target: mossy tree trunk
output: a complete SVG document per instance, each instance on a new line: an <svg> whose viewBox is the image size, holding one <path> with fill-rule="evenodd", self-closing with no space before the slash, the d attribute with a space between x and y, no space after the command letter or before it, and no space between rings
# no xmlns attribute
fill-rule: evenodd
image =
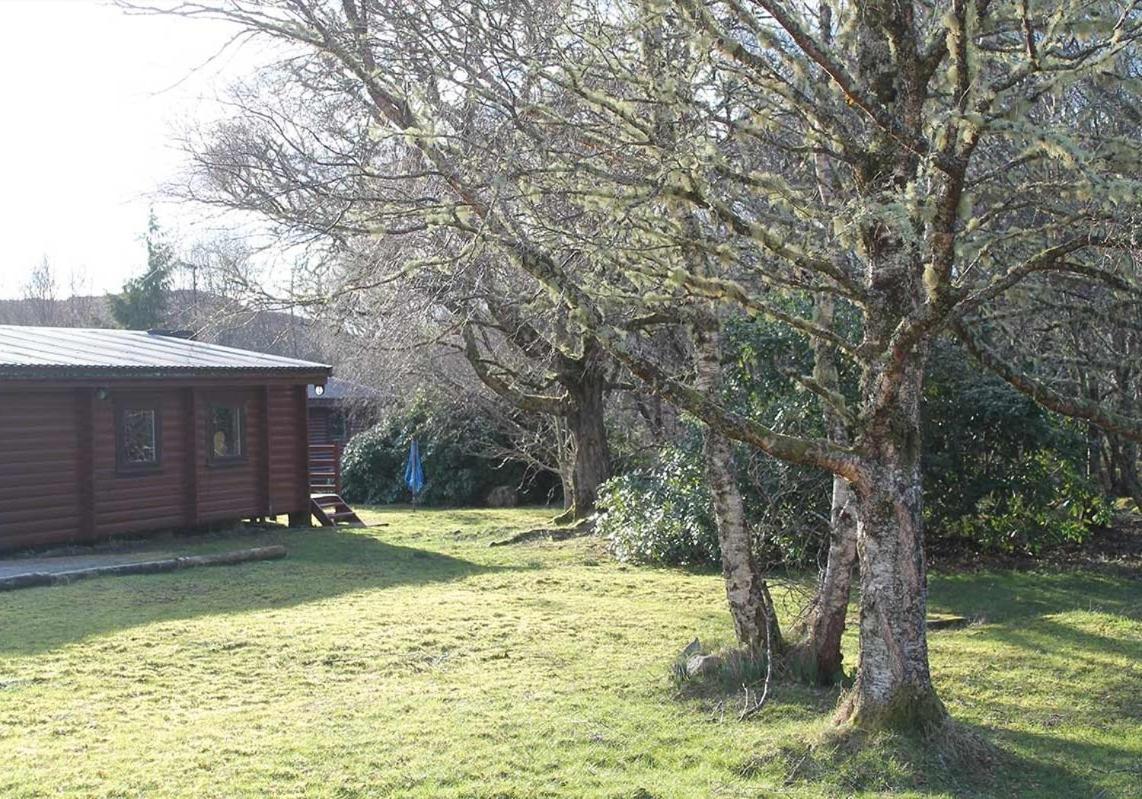
<svg viewBox="0 0 1142 799"><path fill-rule="evenodd" d="M843 656L841 646L850 599L852 576L857 560L857 522L856 499L847 480L835 475L833 479L829 543L826 565L819 581L818 588L806 615L804 641L801 645L801 662L807 678L821 685L836 684L843 675Z"/></svg>
<svg viewBox="0 0 1142 799"><path fill-rule="evenodd" d="M572 519L585 518L595 511L599 488L613 473L605 423L604 405L607 391L607 379L599 362L599 353L587 353L574 370L574 379L568 379L563 384L570 399L570 409L566 415L569 432L572 463L569 471L570 485L564 488L572 493L567 508Z"/></svg>
<svg viewBox="0 0 1142 799"><path fill-rule="evenodd" d="M920 406L925 350L919 346L894 367L864 376L865 407L872 409L863 438L865 457L860 480L853 486L857 508L857 547L860 564L860 656L855 685L841 707L840 718L860 728L884 728L926 735L941 726L948 716L934 689L929 670L926 625L927 592L922 497Z"/></svg>
<svg viewBox="0 0 1142 799"><path fill-rule="evenodd" d="M857 561L856 499L847 480L839 475L833 475L827 559L816 593L805 616L803 641L798 646L797 658L803 677L822 685L835 684L843 675L843 656L841 646L851 591L852 574ZM842 408L833 404L842 402L835 347L820 339L813 341L814 359L814 379L824 392L836 398L831 402L823 399L823 418L829 440L837 445L849 444L849 435ZM831 296L822 296L815 301L814 321L824 329L833 330L835 321L835 302Z"/></svg>
<svg viewBox="0 0 1142 799"><path fill-rule="evenodd" d="M461 328L465 356L482 382L515 407L525 412L551 415L565 425L568 441L566 452L560 452L560 475L564 490L565 511L555 520L561 524L587 518L594 512L600 485L610 478L612 469L605 422L605 401L611 386L607 371L608 357L594 336L582 336L580 353L569 354L546 339L530 323L518 317L510 306L493 304L497 326L511 332L503 338L525 356L551 365L559 393L538 393L526 385L512 382L513 369L498 368L491 356L494 347L482 342L470 324Z"/></svg>
<svg viewBox="0 0 1142 799"><path fill-rule="evenodd" d="M803 677L822 685L834 684L843 678L843 655L841 647L851 592L852 574L857 561L855 499L848 480L838 475L833 476L829 524L829 544L825 569L821 575L816 593L805 616L803 641L799 644L798 665L804 672ZM811 341L814 359L813 378L824 393L821 399L823 421L828 441L843 446L850 444L850 433L843 408L837 406L844 403L837 365L836 346L820 337ZM836 198L836 172L824 150L814 154L814 175L818 193L823 203L833 206ZM820 329L836 332L836 298L827 292L814 297L813 321ZM833 44L833 14L830 4L822 3L817 8L817 35L826 46Z"/></svg>

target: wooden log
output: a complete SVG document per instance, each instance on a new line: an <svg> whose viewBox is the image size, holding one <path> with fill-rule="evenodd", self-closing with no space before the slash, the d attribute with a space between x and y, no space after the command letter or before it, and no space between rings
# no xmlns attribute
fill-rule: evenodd
<svg viewBox="0 0 1142 799"><path fill-rule="evenodd" d="M60 585L96 577L162 573L203 566L231 565L249 562L279 559L286 556L285 546L275 545L233 551L209 555L183 556L174 558L92 567L59 572L31 572L0 578L0 591L7 591L30 587Z"/></svg>

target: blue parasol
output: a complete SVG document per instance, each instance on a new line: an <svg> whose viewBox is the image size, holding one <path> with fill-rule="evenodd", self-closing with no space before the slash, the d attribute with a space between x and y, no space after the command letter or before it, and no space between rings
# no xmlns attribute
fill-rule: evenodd
<svg viewBox="0 0 1142 799"><path fill-rule="evenodd" d="M405 482L411 491L413 496L413 504L415 505L416 498L425 485L425 481L423 468L419 452L418 442L414 439L412 441L404 475Z"/></svg>

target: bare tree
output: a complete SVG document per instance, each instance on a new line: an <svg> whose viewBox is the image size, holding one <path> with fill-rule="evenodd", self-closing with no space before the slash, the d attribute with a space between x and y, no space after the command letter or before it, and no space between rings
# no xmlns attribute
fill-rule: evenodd
<svg viewBox="0 0 1142 799"><path fill-rule="evenodd" d="M740 440L785 461L824 469L843 479L854 495L861 589L860 658L856 682L838 717L858 726L928 733L944 729L946 712L933 687L928 665L919 404L927 354L934 338L952 329L989 368L1046 406L1130 439L1142 439L1142 421L1062 390L989 343L988 313L1010 293L1061 276L1127 297L1138 296L1137 282L1121 268L1123 254L1137 247L1138 139L1087 136L1052 98L1072 84L1105 81L1123 87L1122 59L1131 57L1142 28L1138 6L952 2L950 9L922 2L829 3L828 19L783 2L572 3L560 6L518 2L430 3L217 1L181 3L176 13L227 19L256 33L306 48L313 56L290 63L299 82L330 104L331 121L353 121L370 129L361 146L399 147L407 156L403 173L361 169L354 150L349 171L329 170L330 159L298 163L273 138L251 156L280 183L276 193L243 165L227 193L250 192L266 206L285 207L302 190L319 199L309 224L370 237L441 227L500 254L565 307L577 341L595 341L653 390L703 419L719 436ZM810 374L799 381L852 432L847 439L796 436L726 409L708 385L690 385L685 369L655 359L638 319L661 314L673 319L709 302L733 312L763 315L833 349L861 374L856 405ZM855 331L843 332L801 308L826 294L858 315ZM644 46L647 35L661 37L668 56L648 65ZM824 193L812 158L825 155L835 191ZM362 187L397 186L364 204Z"/></svg>
<svg viewBox="0 0 1142 799"><path fill-rule="evenodd" d="M48 258L44 256L38 265L33 268L26 282L22 285L21 294L36 325L47 326L58 325L60 321L57 304L59 299L59 287L54 271Z"/></svg>

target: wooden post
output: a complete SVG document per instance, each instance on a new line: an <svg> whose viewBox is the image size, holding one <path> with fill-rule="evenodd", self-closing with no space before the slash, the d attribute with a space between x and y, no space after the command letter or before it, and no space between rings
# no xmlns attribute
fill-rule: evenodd
<svg viewBox="0 0 1142 799"><path fill-rule="evenodd" d="M183 417L184 446L183 481L184 488L183 501L183 514L185 522L189 527L197 527L199 520L199 495L198 482L199 446L201 438L198 433L198 417L199 405L197 391L193 388L186 388L183 393L184 412Z"/></svg>
<svg viewBox="0 0 1142 799"><path fill-rule="evenodd" d="M90 540L96 537L94 448L95 444L94 438L95 390L88 388L80 388L75 391L76 407L77 445L76 469L79 530L80 540Z"/></svg>
<svg viewBox="0 0 1142 799"><path fill-rule="evenodd" d="M258 471L258 481L257 485L259 516L270 516L273 512L270 502L271 461L269 412L270 412L268 387L263 385L259 388L258 397L260 418L258 427L260 467Z"/></svg>
<svg viewBox="0 0 1142 799"><path fill-rule="evenodd" d="M294 387L295 399L296 430L299 464L299 484L296 488L298 495L298 510L289 514L289 526L311 526L310 503L310 482L309 459L307 386L303 384Z"/></svg>
<svg viewBox="0 0 1142 799"><path fill-rule="evenodd" d="M333 446L334 472L334 491L337 495L341 495L341 467L340 463L342 451L342 445L338 442L334 442Z"/></svg>

